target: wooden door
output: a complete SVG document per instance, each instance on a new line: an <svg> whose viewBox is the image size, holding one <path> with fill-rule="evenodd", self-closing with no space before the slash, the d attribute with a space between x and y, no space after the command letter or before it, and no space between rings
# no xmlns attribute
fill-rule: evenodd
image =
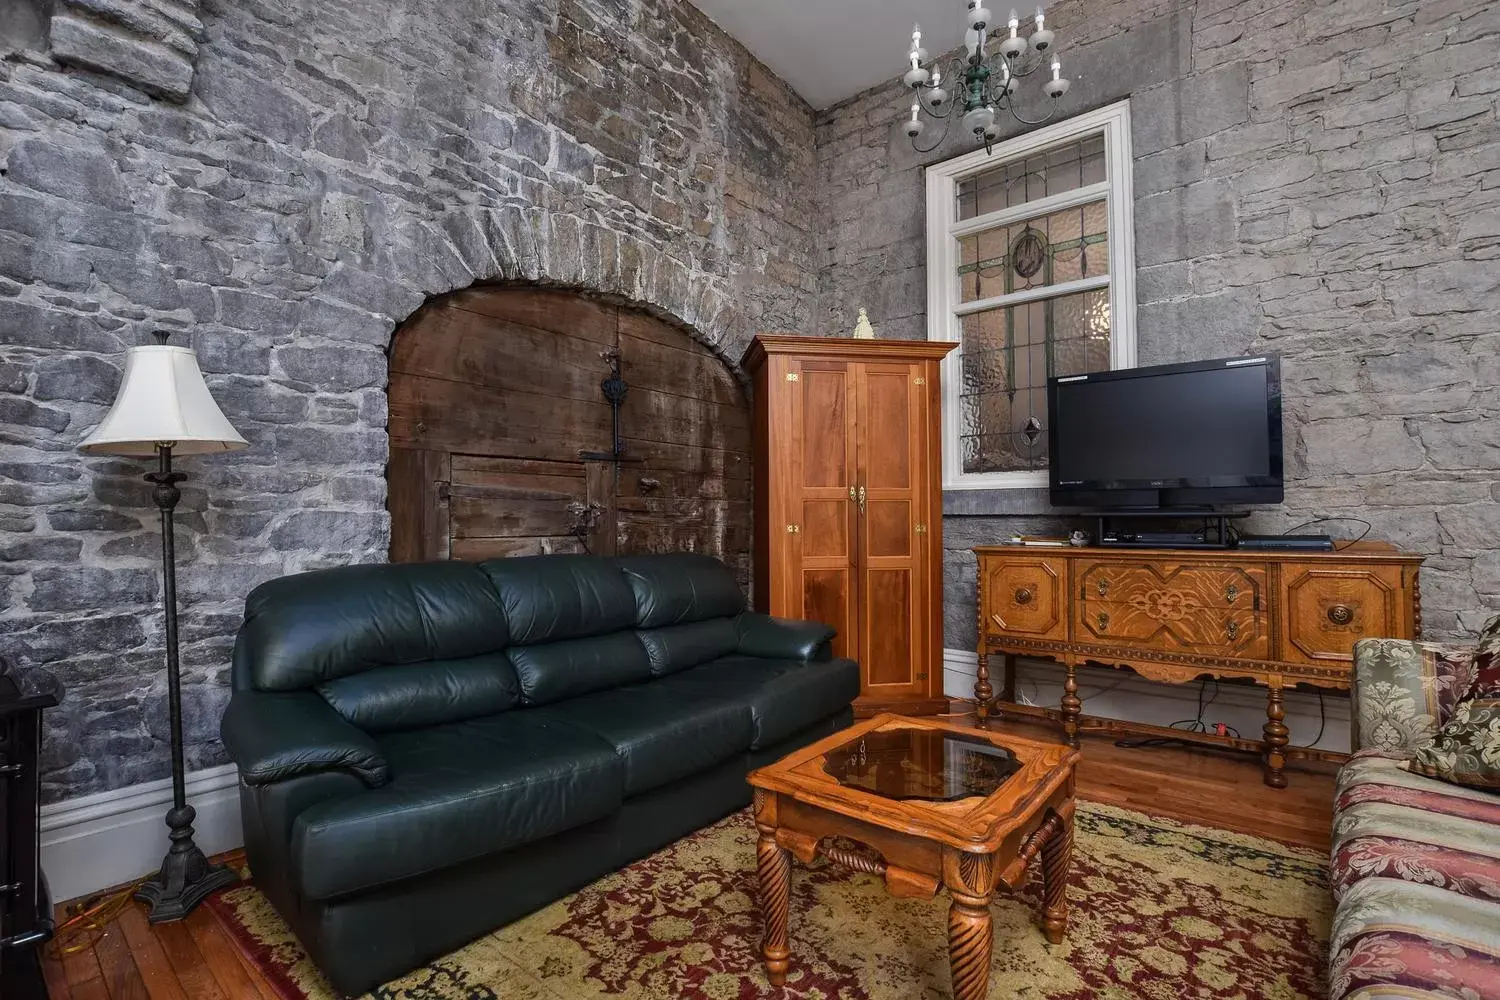
<svg viewBox="0 0 1500 1000"><path fill-rule="evenodd" d="M785 373L791 420L784 518L784 557L778 562L791 577L783 582L789 593L801 595L800 617L825 623L838 630L832 646L836 656L860 658L857 504L853 495L857 481L855 365L843 361L792 361Z"/></svg>
<svg viewBox="0 0 1500 1000"><path fill-rule="evenodd" d="M750 576L750 431L748 399L727 365L680 329L625 306L559 290L488 287L471 289L432 301L402 326L392 344L389 387L391 459L388 469L393 560L472 559L550 552L619 553L701 550L726 560L745 584ZM619 417L624 453L615 461L611 408L600 387L616 360L628 390Z"/></svg>
<svg viewBox="0 0 1500 1000"><path fill-rule="evenodd" d="M924 468L924 438L928 429L923 364L866 362L855 365L855 422L858 429L858 545L862 696L869 700L922 698L926 693L931 665L927 663L927 602L931 599L927 577L928 483Z"/></svg>
<svg viewBox="0 0 1500 1000"><path fill-rule="evenodd" d="M1280 604L1285 620L1281 659L1292 662L1314 664L1352 664L1354 643L1363 636L1412 638L1410 596L1403 586L1403 568L1393 564L1338 563L1331 557L1315 562L1287 562L1281 567Z"/></svg>

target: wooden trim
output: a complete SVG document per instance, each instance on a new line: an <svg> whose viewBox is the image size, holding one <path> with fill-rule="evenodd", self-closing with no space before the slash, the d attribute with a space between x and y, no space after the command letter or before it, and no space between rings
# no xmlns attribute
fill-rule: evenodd
<svg viewBox="0 0 1500 1000"><path fill-rule="evenodd" d="M833 338L762 334L756 336L742 358L741 365L748 371L755 371L765 364L768 356L778 354L793 354L816 357L829 357L852 361L880 361L901 360L920 361L940 359L959 346L952 342L876 339Z"/></svg>

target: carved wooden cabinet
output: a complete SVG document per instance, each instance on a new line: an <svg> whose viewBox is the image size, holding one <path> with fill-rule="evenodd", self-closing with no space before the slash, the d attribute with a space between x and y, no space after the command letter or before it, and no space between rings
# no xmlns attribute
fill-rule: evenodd
<svg viewBox="0 0 1500 1000"><path fill-rule="evenodd" d="M947 343L757 336L742 362L754 381L755 606L770 614L823 621L838 629L834 652L860 661L862 684L855 711L863 716L887 709L910 714L947 710L942 691L940 361L955 345Z"/></svg>
<svg viewBox="0 0 1500 1000"><path fill-rule="evenodd" d="M982 717L992 710L987 655L1006 653L1006 682L1000 700L1014 701L1014 656L1021 655L1057 659L1065 668L1064 695L1058 712L1070 742L1076 743L1082 704L1077 695L1076 666L1086 662L1128 667L1153 680L1182 683L1207 675L1250 679L1267 687L1267 720L1259 746L1266 758L1266 782L1281 788L1288 735L1284 721L1283 688L1302 683L1343 690L1350 687L1354 641L1367 636L1414 638L1420 634L1419 567L1422 559L1380 543L1362 542L1331 552L1279 552L1234 550L1044 549L1012 546L978 547L979 673L976 694Z"/></svg>

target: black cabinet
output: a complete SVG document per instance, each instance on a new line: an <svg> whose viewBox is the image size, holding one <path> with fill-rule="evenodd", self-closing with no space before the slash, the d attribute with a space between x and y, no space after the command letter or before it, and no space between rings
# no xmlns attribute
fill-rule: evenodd
<svg viewBox="0 0 1500 1000"><path fill-rule="evenodd" d="M8 1000L45 1000L47 994L40 967L41 945L52 936L52 906L39 863L39 759L42 709L58 704L55 694L27 689L0 659L0 996Z"/></svg>

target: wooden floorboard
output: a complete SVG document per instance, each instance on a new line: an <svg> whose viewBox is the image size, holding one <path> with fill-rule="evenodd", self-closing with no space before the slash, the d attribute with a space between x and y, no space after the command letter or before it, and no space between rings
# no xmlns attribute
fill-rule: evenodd
<svg viewBox="0 0 1500 1000"><path fill-rule="evenodd" d="M1078 795L1083 799L1268 838L1324 852L1329 848L1335 765L1316 762L1293 762L1287 769L1289 787L1278 791L1263 784L1259 760L1255 756L1184 747L1129 748L1117 746L1114 735L1085 732L1082 737L1083 758L1078 771ZM57 960L48 958L43 963L51 1000L275 1000L274 990L243 955L213 912L201 907L184 922L153 925L147 922L143 905L131 902L86 951ZM1035 720L993 719L990 729L1043 738L1057 738L1057 726ZM956 703L955 721L973 723L973 716ZM218 860L242 864L242 853L234 852Z"/></svg>

